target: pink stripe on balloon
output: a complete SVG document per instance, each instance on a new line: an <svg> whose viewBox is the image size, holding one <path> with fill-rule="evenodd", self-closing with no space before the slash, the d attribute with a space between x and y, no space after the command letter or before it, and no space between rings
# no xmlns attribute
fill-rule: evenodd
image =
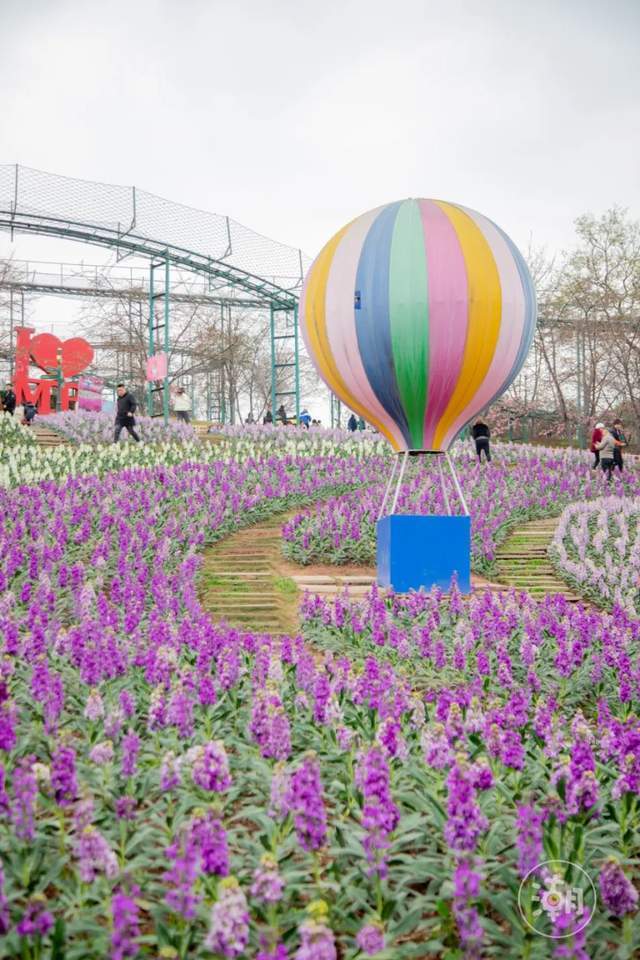
<svg viewBox="0 0 640 960"><path fill-rule="evenodd" d="M463 361L468 325L468 284L464 257L455 229L440 206L430 200L419 200L422 219L427 265L429 343L427 407L425 412L423 442L425 450L431 448L436 428L446 408L458 380Z"/></svg>
<svg viewBox="0 0 640 960"><path fill-rule="evenodd" d="M460 206L468 216L472 218L483 234L493 254L499 274L501 289L501 325L493 358L485 379L473 398L448 429L442 443L445 448L452 441L459 430L482 410L506 380L513 367L520 346L525 318L525 302L521 279L513 256L506 241L491 221L475 211Z"/></svg>
<svg viewBox="0 0 640 960"><path fill-rule="evenodd" d="M325 305L325 319L327 336L336 368L355 399L381 423L385 426L402 449L405 445L401 432L379 401L371 386L362 363L357 337L355 318L354 299L357 269L363 245L370 228L382 208L377 208L356 219L343 236L335 251L328 274ZM344 403L350 404L349 397L343 396Z"/></svg>

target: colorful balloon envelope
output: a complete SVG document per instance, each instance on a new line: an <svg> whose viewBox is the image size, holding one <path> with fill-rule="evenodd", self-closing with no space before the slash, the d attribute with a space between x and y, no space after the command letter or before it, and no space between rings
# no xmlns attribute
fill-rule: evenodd
<svg viewBox="0 0 640 960"><path fill-rule="evenodd" d="M396 450L446 451L463 428L507 389L521 368L532 341L536 320L535 290L524 259L512 241L497 225L476 211L452 203L426 199L406 199L367 212L336 233L319 254L306 275L300 302L301 327L306 346L320 376L336 396L386 436Z"/></svg>

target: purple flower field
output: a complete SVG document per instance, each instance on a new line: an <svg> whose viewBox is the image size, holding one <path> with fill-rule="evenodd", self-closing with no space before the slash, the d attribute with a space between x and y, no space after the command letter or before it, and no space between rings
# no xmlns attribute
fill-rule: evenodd
<svg viewBox="0 0 640 960"><path fill-rule="evenodd" d="M75 443L109 443L113 442L114 424L114 414L102 413L80 410L55 413L40 418L38 422L54 430ZM136 414L135 418L137 431L144 442L179 441L185 442L194 439L195 435L193 427L179 420L171 419L166 426L161 418L154 418ZM120 438L123 443L131 440L124 431Z"/></svg>
<svg viewBox="0 0 640 960"><path fill-rule="evenodd" d="M471 453L463 452L456 457L456 465L472 519L472 566L477 572L490 573L497 546L513 522L560 514L564 505L577 500L589 500L601 496L609 489L601 473L591 470L588 458L574 452L562 452L530 447L517 448L497 445L498 458L489 465L479 466ZM343 494L295 516L283 527L284 555L295 563L375 564L375 526L389 471L387 464L380 473L372 461L371 485L364 489ZM410 461L409 476L402 488L397 508L399 513L442 514L447 512L437 468L431 457ZM635 496L640 495L640 473L628 470L623 477L615 476L613 489L618 495ZM448 498L454 512L461 512L452 481L446 478Z"/></svg>
<svg viewBox="0 0 640 960"><path fill-rule="evenodd" d="M616 604L640 615L640 501L631 497L609 496L587 503L572 504L563 511L551 549L551 554L560 572L579 592L601 606L608 607Z"/></svg>
<svg viewBox="0 0 640 960"><path fill-rule="evenodd" d="M198 602L199 553L207 544L241 525L380 478L385 464L359 457L271 457L267 459L135 469L0 492L0 958L273 958L297 960L512 957L631 957L640 938L638 840L640 824L640 623L626 611L599 613L555 599L539 604L522 595L379 597L375 590L365 604L305 598L301 637L254 635L214 624ZM566 939L548 941L527 926L537 907L528 894L518 910L519 881L542 860L570 860L587 870L598 890L597 909L585 930L576 906L539 921ZM554 488L547 454L528 466L537 506L600 483L572 466ZM512 494L527 472L517 466L496 471L503 521L522 506Z"/></svg>

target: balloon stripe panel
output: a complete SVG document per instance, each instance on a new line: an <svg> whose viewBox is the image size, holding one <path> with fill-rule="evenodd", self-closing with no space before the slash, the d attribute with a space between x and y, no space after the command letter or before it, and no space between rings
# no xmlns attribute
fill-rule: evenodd
<svg viewBox="0 0 640 960"><path fill-rule="evenodd" d="M342 383L333 362L326 335L324 321L325 309L324 305L327 275L336 249L342 237L347 230L348 226L337 233L322 250L312 265L308 276L305 299L306 333L305 342L308 341L318 372L335 394L339 391L349 393L346 385Z"/></svg>
<svg viewBox="0 0 640 960"><path fill-rule="evenodd" d="M354 293L356 286L356 273L364 240L381 207L360 217L352 223L338 244L328 273L324 319L328 342L336 369L343 383L348 386L352 400L341 397L352 409L373 424L395 446L402 447L404 442L401 432L377 399L367 378L359 352L356 331L354 304Z"/></svg>
<svg viewBox="0 0 640 960"><path fill-rule="evenodd" d="M497 268L491 251L482 233L468 215L453 205L436 201L444 210L454 226L462 248L466 266L469 295L469 310L467 336L463 361L460 376L446 409L436 429L435 446L439 450L450 425L471 400L483 381L492 360L500 329L501 305L500 283Z"/></svg>
<svg viewBox="0 0 640 960"><path fill-rule="evenodd" d="M413 449L422 449L424 413L427 391L429 332L427 276L422 227L419 207L412 199L400 205L396 218L390 254L389 289L389 316L394 365L400 398L407 420Z"/></svg>
<svg viewBox="0 0 640 960"><path fill-rule="evenodd" d="M355 311L358 344L367 377L379 401L402 432L405 444L410 447L411 441L407 420L400 398L394 365L389 320L389 270L390 250L396 216L401 203L394 203L385 207L373 224L364 242L356 277L359 308Z"/></svg>
<svg viewBox="0 0 640 960"><path fill-rule="evenodd" d="M501 321L498 339L491 364L481 385L471 401L452 423L444 438L445 444L452 442L459 430L487 404L496 391L505 380L515 361L521 340L524 311L524 297L520 275L511 253L502 236L491 222L476 212L463 208L481 231L491 250L498 270L501 292Z"/></svg>
<svg viewBox="0 0 640 960"><path fill-rule="evenodd" d="M519 371L530 349L535 331L537 316L537 308L535 290L527 265L519 250L507 235L500 228L496 227L502 235L510 249L520 276L525 301L524 334L515 362L514 368L510 371L507 386L511 383Z"/></svg>
<svg viewBox="0 0 640 960"><path fill-rule="evenodd" d="M466 341L468 314L468 293L466 268L458 237L449 219L437 204L429 200L420 200L420 204L426 256L429 294L429 359L427 403L424 418L424 449L433 449L436 426L443 414L460 374Z"/></svg>

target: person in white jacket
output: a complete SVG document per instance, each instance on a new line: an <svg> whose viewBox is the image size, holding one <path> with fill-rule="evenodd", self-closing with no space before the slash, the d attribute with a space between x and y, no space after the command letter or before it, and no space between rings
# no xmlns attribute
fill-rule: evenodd
<svg viewBox="0 0 640 960"><path fill-rule="evenodd" d="M183 387L178 387L173 399L173 409L177 418L189 424L189 416L191 409L191 402Z"/></svg>

